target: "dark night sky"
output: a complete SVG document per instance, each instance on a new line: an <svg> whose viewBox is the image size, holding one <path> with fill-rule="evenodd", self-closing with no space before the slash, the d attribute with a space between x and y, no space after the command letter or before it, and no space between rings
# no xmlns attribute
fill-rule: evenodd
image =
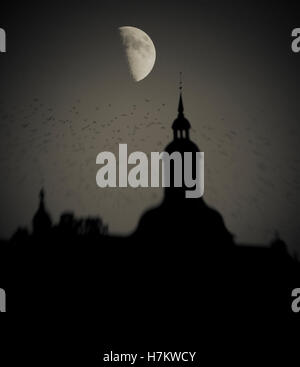
<svg viewBox="0 0 300 367"><path fill-rule="evenodd" d="M214 1L150 1L72 1L28 2L24 4L9 2L10 6L0 3L0 26L7 31L7 54L0 54L0 167L2 174L0 193L1 212L0 219L0 235L7 238L19 225L28 226L38 204L38 192L41 186L45 186L47 206L55 222L63 210L73 210L77 216L101 215L113 232L129 232L134 229L141 213L149 206L159 202L162 196L161 189L99 189L96 185L96 156L101 150L117 151L119 143L127 143L130 151L162 151L172 136L170 127L176 115L178 99L178 72L183 71L185 112L192 125L191 137L205 153L205 201L221 212L228 227L240 242L261 244L269 242L277 229L292 249L300 248L299 206L300 172L299 144L300 130L299 82L300 54L293 54L290 49L292 28L300 27L300 19L293 2L284 1L282 5L276 5L272 2ZM142 29L151 37L156 47L157 57L153 72L139 84L130 79L117 27L131 25Z"/></svg>

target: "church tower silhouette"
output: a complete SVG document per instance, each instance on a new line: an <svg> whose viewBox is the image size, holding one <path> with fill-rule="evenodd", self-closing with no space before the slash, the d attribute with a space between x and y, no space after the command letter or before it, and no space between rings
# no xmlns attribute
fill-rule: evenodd
<svg viewBox="0 0 300 367"><path fill-rule="evenodd" d="M50 216L46 210L44 201L45 195L45 194L43 187L40 191L39 196L40 201L38 210L37 211L33 218L33 234L37 236L43 236L47 235L50 231L52 226L52 222Z"/></svg>
<svg viewBox="0 0 300 367"><path fill-rule="evenodd" d="M174 182L174 162L172 159L170 162L170 187L165 187L165 198L168 199L175 200L184 199L186 190L194 190L194 187L186 187L184 177L184 152L192 152L192 178L195 179L196 177L196 171L197 157L196 153L200 151L198 147L194 142L190 140L190 136L189 132L191 125L187 118L184 115L184 110L182 92L182 83L180 77L180 88L179 86L180 93L178 107L178 116L174 121L172 125L173 135L173 141L169 143L165 149L165 151L171 155L172 153L179 152L181 156L182 162L182 187L175 187Z"/></svg>
<svg viewBox="0 0 300 367"><path fill-rule="evenodd" d="M189 139L189 130L191 126L190 125L189 121L185 118L184 114L184 110L182 97L182 93L180 90L180 95L178 109L178 116L174 121L172 127L174 134L174 140L181 139L185 139L183 138Z"/></svg>
<svg viewBox="0 0 300 367"><path fill-rule="evenodd" d="M227 229L220 213L206 204L203 197L197 198L186 198L185 191L195 189L184 185L180 187L175 187L174 182L174 162L171 158L170 163L170 187L165 187L164 197L161 204L157 207L146 211L141 218L137 229L134 235L143 238L152 239L154 242L158 236L168 244L178 244L192 247L200 243L210 245L202 247L202 251L210 252L214 254L215 250L222 251L231 247L234 243L232 234ZM170 154L175 153L180 154L182 158L184 153L188 152L192 153L192 164L193 180L196 176L197 152L200 151L198 147L190 138L189 132L191 125L184 115L184 111L182 93L182 86L180 82L180 92L178 108L178 115L172 125L174 135L173 141L169 143L164 150ZM184 176L184 159L182 159L182 173Z"/></svg>

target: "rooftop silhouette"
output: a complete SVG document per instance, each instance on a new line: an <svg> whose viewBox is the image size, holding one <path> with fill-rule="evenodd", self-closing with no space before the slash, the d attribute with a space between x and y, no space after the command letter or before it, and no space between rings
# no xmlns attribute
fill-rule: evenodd
<svg viewBox="0 0 300 367"><path fill-rule="evenodd" d="M117 317L120 297L123 297L123 311L134 317L140 312L136 305L145 303L149 311L157 308L156 302L158 298L160 307L156 314L159 318L164 313L164 322L173 316L178 318L183 313L196 323L200 316L218 312L218 296L227 300L227 304L222 306L231 317L241 317L244 309L237 309L236 305L242 303L247 310L258 316L270 313L277 316L281 314L290 315L290 290L299 275L299 264L288 252L285 242L277 236L273 242L264 246L248 246L235 243L233 234L227 229L221 214L206 203L202 197L197 199L186 199L184 195L185 187L176 187L172 181L170 187L166 187L164 198L160 205L147 211L142 215L135 232L127 237L116 236L110 233L100 217L76 218L72 212L62 213L59 222L54 225L47 210L45 191L41 189L39 196L39 205L32 221L32 231L25 228L19 228L8 243L2 244L0 249L1 271L6 287L15 297L15 307L28 290L34 301L34 307L47 309L49 295L47 289L55 287L60 297L60 306L68 308L72 300L67 295L77 291L77 284L84 284L88 310L95 312L101 308L103 313ZM169 143L165 149L168 153L177 152L192 152L194 168L199 147L190 139L190 123L185 116L182 93L180 88L178 115L173 124L173 141ZM190 295L189 301L177 297L178 286ZM155 289L156 297L149 299L150 289ZM240 290L247 289L246 295ZM214 293L218 286L218 294ZM18 274L22 274L21 280Z"/></svg>

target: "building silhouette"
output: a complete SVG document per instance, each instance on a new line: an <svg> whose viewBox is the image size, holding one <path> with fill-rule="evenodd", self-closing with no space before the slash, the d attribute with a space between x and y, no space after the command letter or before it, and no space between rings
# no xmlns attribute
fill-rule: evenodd
<svg viewBox="0 0 300 367"><path fill-rule="evenodd" d="M135 232L127 237L116 236L110 233L100 217L76 218L73 212L63 212L58 223L53 224L46 209L44 189L40 190L38 207L33 219L33 229L31 233L25 228L19 228L8 243L2 244L0 251L0 274L4 280L1 286L6 288L16 309L29 294L31 311L46 310L49 306L53 311L50 289L55 289L55 296L59 301L59 308L68 310L78 303L78 289L84 289L84 310L91 315L100 315L103 319L102 327L112 328L112 324L119 325L127 318L137 325L140 319L163 323L172 327L174 320L182 333L187 322L201 328L201 319L208 318L219 321L224 316L238 320L245 314L258 318L273 317L293 317L290 310L290 299L291 289L298 286L299 263L288 254L285 242L277 236L272 244L246 246L235 243L234 237L227 229L221 214L206 203L203 197L190 199L184 198L185 187L177 187L172 181L170 187L166 187L163 200L157 207L148 210L142 215ZM173 139L164 150L170 154L189 152L193 154L193 170L197 164L196 155L200 150L190 137L190 123L184 115L183 97L180 89L177 119L172 123ZM188 297L179 297L177 292L184 292ZM169 176L174 177L174 165Z"/></svg>
<svg viewBox="0 0 300 367"><path fill-rule="evenodd" d="M170 154L174 153L179 152L182 158L182 187L175 187L174 182L175 173L174 172L174 163L175 162L171 161L170 188L167 187L165 190L165 194L166 198L170 198L172 200L179 200L185 198L185 192L187 189L191 190L195 189L186 187L184 177L184 152L192 152L192 175L195 180L196 176L196 153L200 151L196 144L190 140L190 136L189 131L191 127L190 123L184 115L184 109L183 104L182 93L180 90L180 94L178 108L178 116L174 121L172 125L173 135L173 141L169 143L165 149L166 152Z"/></svg>
<svg viewBox="0 0 300 367"><path fill-rule="evenodd" d="M48 212L46 211L44 199L45 199L45 192L43 188L40 190L39 197L39 206L37 211L34 216L32 221L33 231L33 235L38 236L45 236L49 235L50 232L52 227L52 221Z"/></svg>
<svg viewBox="0 0 300 367"><path fill-rule="evenodd" d="M180 187L176 187L174 183L175 172L174 161L170 160L170 187L165 187L164 198L161 204L156 208L149 210L142 216L136 232L133 236L155 239L159 235L160 239L165 242L179 243L181 241L187 245L197 247L196 242L206 244L202 249L203 252L214 252L218 246L219 251L227 251L229 247L233 247L233 236L227 229L224 223L222 216L215 210L209 207L205 202L203 197L186 199L185 194L187 190L194 190L194 187L188 187L184 184ZM180 90L178 109L178 115L172 124L173 134L173 141L166 146L165 151L170 154L175 152L179 152L181 156L182 169L181 170L183 176L185 169L183 156L185 152L192 152L192 175L194 180L196 178L197 152L201 152L198 146L191 140L189 131L192 126L184 114L182 91ZM184 183L184 176L181 181Z"/></svg>

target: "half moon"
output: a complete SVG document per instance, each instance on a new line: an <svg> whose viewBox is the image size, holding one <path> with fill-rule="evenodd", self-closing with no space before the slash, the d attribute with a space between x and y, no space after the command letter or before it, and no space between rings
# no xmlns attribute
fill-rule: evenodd
<svg viewBox="0 0 300 367"><path fill-rule="evenodd" d="M143 31L135 27L129 26L119 27L120 34L123 42L130 71L133 78L136 82L140 81L146 77L150 73L153 68L155 62L156 56L156 52L155 47L150 37Z"/></svg>

